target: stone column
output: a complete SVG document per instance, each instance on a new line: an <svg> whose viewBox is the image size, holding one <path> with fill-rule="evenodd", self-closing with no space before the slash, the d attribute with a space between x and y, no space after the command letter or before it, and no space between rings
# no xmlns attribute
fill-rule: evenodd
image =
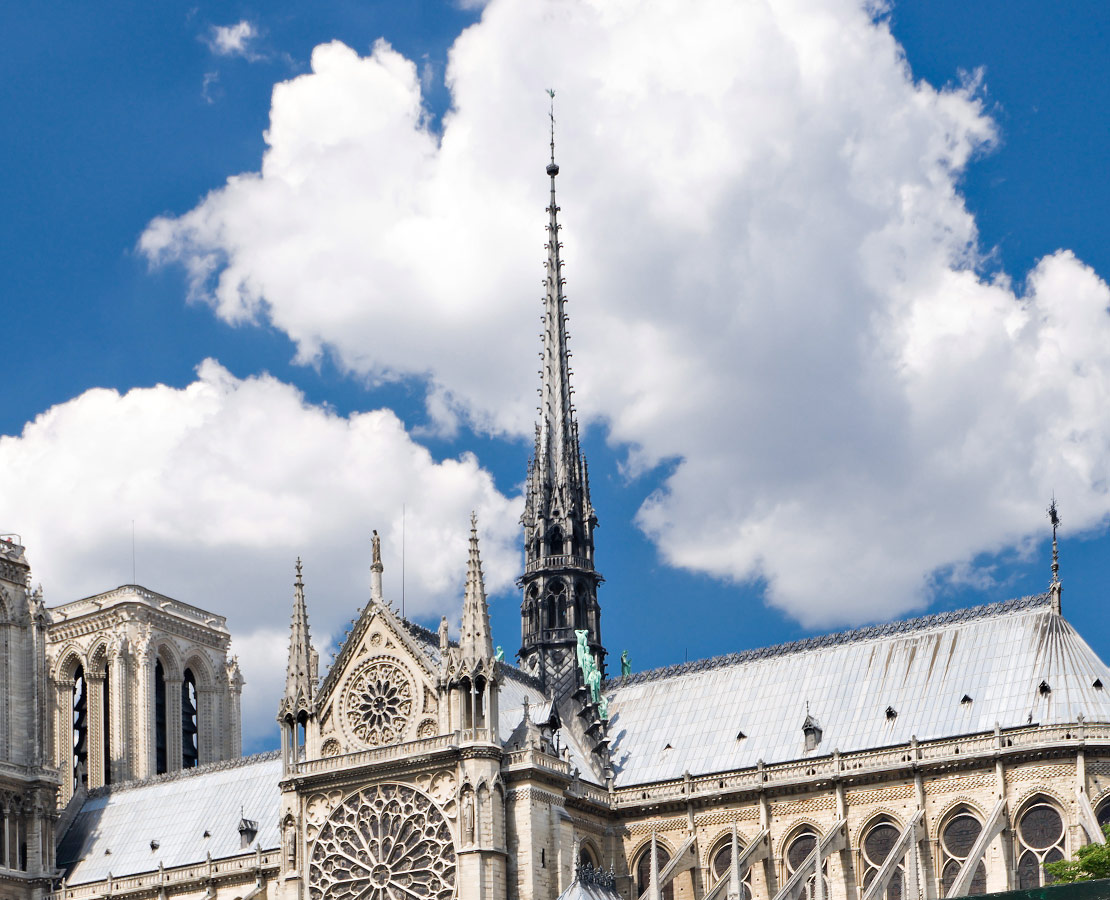
<svg viewBox="0 0 1110 900"><path fill-rule="evenodd" d="M133 751L128 724L131 705L128 701L128 679L125 641L122 637L110 648L108 661L109 677L109 721L107 725L110 737L111 759L108 760L112 782L117 783L128 780L131 776L133 763L129 756Z"/></svg>
<svg viewBox="0 0 1110 900"><path fill-rule="evenodd" d="M165 677L166 711L166 755L167 771L172 772L180 770L183 762L182 745L182 701L181 694L183 681L179 678Z"/></svg>
<svg viewBox="0 0 1110 900"><path fill-rule="evenodd" d="M64 805L74 793L73 742L73 729L72 725L74 680L60 680L54 682L55 708L56 760L61 776L61 804Z"/></svg>
<svg viewBox="0 0 1110 900"><path fill-rule="evenodd" d="M134 709L132 735L135 746L135 760L134 777L141 779L156 773L155 704L155 660L149 641L139 647L137 673L137 702Z"/></svg>
<svg viewBox="0 0 1110 900"><path fill-rule="evenodd" d="M87 698L88 731L87 784L89 789L102 786L104 782L103 774L106 766L104 737L108 730L110 724L104 721L103 712L105 681L104 675L88 673L86 679L88 689Z"/></svg>

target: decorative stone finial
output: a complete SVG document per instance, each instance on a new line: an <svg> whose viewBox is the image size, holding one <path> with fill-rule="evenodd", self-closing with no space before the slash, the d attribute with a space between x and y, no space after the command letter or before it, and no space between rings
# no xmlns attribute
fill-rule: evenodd
<svg viewBox="0 0 1110 900"><path fill-rule="evenodd" d="M1053 609L1056 614L1061 614L1061 602L1062 584L1059 577L1059 561L1057 532L1060 522L1057 505L1053 494L1050 505L1047 511L1052 528L1053 537L1052 546L1052 577L1050 588Z"/></svg>

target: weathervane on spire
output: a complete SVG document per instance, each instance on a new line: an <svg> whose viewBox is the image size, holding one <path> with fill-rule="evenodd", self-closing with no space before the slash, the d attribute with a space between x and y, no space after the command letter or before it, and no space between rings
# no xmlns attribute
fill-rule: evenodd
<svg viewBox="0 0 1110 900"><path fill-rule="evenodd" d="M1053 537L1052 580L1050 586L1050 591L1053 609L1057 615L1061 614L1061 600L1062 586L1059 576L1059 562L1057 532L1060 522L1057 506L1054 495L1047 511L1052 527Z"/></svg>
<svg viewBox="0 0 1110 900"><path fill-rule="evenodd" d="M1049 519L1052 525L1053 539L1052 584L1059 584L1059 560L1058 553L1057 532L1060 522L1057 505L1054 496L1047 511Z"/></svg>
<svg viewBox="0 0 1110 900"><path fill-rule="evenodd" d="M555 94L554 90L550 88L546 91L550 99L549 111L550 127L550 142L551 160L547 168L547 174L553 178L559 173L559 166L555 163L554 148L554 134L555 122L553 102Z"/></svg>

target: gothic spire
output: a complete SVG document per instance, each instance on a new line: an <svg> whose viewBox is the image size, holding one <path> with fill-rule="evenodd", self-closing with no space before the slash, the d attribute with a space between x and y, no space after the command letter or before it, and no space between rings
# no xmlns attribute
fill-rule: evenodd
<svg viewBox="0 0 1110 900"><path fill-rule="evenodd" d="M460 638L460 653L463 659L493 658L494 653L478 543L476 516L472 513L469 549Z"/></svg>
<svg viewBox="0 0 1110 900"><path fill-rule="evenodd" d="M286 685L279 711L279 719L286 715L296 716L301 710L311 712L315 694L314 671L314 653L311 644L302 573L302 563L298 556L295 566L294 598L291 622L291 632L288 655Z"/></svg>
<svg viewBox="0 0 1110 900"><path fill-rule="evenodd" d="M560 170L555 160L554 137L553 92L548 91L553 100L549 116L551 121L550 162L545 169L550 180L546 250L547 250L544 305L540 419L534 457L534 476L539 490L572 486L581 490L585 487L581 469L577 427L571 396L566 304L563 286L560 232L556 194L556 178Z"/></svg>
<svg viewBox="0 0 1110 900"><path fill-rule="evenodd" d="M520 582L525 594L522 606L522 644L519 656L526 669L536 674L553 697L562 697L582 686L582 675L575 665L576 631L586 630L590 652L604 664L605 653L600 637L600 613L595 596L602 577L594 569L593 531L598 523L590 500L588 477L572 401L567 328L556 183L560 169L555 160L553 92L548 92L553 101L549 114L551 122L550 161L545 168L550 182L547 229L539 420L537 424L534 451L527 470L524 511L521 520L525 536L526 568Z"/></svg>

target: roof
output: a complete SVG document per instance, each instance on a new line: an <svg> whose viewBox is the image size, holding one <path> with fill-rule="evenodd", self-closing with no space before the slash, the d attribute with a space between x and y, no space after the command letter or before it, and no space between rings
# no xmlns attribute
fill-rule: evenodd
<svg viewBox="0 0 1110 900"><path fill-rule="evenodd" d="M203 861L209 853L215 859L242 854L239 822L243 818L257 822L258 832L253 842L268 850L280 846L278 828L282 766L279 753L274 752L223 762L142 781L93 790L59 844L57 857L70 885L102 880L109 874L123 876L156 870L161 864L168 868Z"/></svg>
<svg viewBox="0 0 1110 900"><path fill-rule="evenodd" d="M908 742L912 737L927 740L1037 723L1110 722L1110 671L1072 627L1053 608L1050 595L1042 595L854 630L642 673L607 682L604 692L610 697L610 737L617 786L730 770L832 753L864 750ZM802 727L808 714L821 725L821 743L807 755Z"/></svg>

